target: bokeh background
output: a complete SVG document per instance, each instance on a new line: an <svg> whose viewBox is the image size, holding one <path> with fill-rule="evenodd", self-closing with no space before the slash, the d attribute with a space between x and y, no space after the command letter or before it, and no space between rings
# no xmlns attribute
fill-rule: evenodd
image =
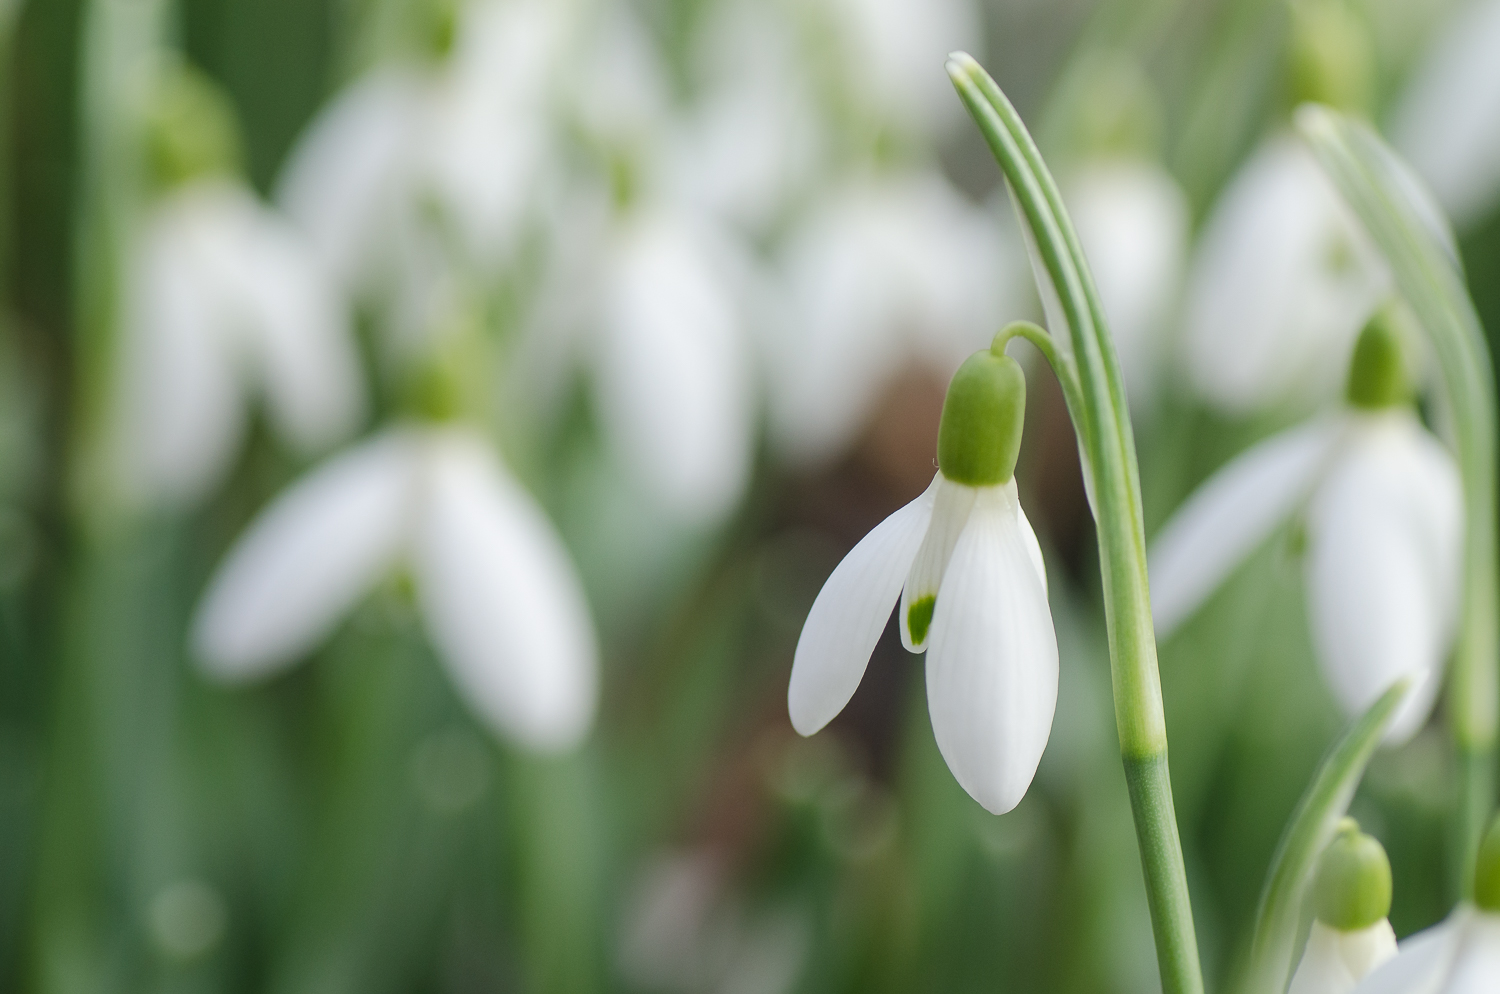
<svg viewBox="0 0 1500 994"><path fill-rule="evenodd" d="M1155 959L1114 730L1095 549L1070 426L1051 374L1034 365L1019 485L1046 552L1063 671L1055 726L1035 784L1015 812L990 816L954 783L932 741L918 659L888 630L850 707L811 740L793 733L784 702L793 649L811 600L844 551L930 481L944 385L958 362L1012 318L1043 316L996 168L942 73L947 50L972 51L1031 123L1083 229L1127 363L1150 530L1225 459L1328 401L1315 390L1226 403L1184 359L1184 305L1198 236L1231 178L1307 96L1338 100L1384 125L1463 4L1442 0L942 0L0 0L0 989L19 991L516 991L769 993L854 991L1151 992ZM379 72L411 72L440 96L463 52L534 101L456 154L458 182L415 192L416 218L480 216L486 190L504 201L496 251L410 239L372 284L330 282L350 317L370 402L351 438L400 420L432 365L434 311L402 307L433 280L472 305L460 340L467 416L548 513L580 574L600 649L600 710L582 746L559 754L530 751L475 714L430 645L407 576L392 574L298 665L244 683L212 678L190 646L191 621L213 571L259 510L324 456L284 444L256 399L227 466L191 500L133 495L106 468L135 230L163 192L148 179L154 90L140 66L171 66L222 97L238 134L237 170L269 210L285 210L288 166L339 97ZM1311 658L1294 535L1263 548L1160 653L1176 802L1210 984L1232 977L1273 845L1320 755L1343 721ZM688 260L717 267L707 313L731 339L707 372L643 360L622 386L611 289L620 230L649 208L700 234ZM1399 935L1436 922L1450 905L1446 838L1455 800L1451 748L1440 722L1374 762L1352 810L1391 852ZM1472 291L1488 327L1500 327L1500 218L1483 203L1455 221ZM660 424L705 447L677 480L631 417L631 390L666 399ZM502 36L473 52L481 10L535 8L566 23L548 43ZM695 290L667 265L633 283L666 323ZM725 451L729 469L696 485L692 470ZM376 227L365 250L411 235Z"/></svg>

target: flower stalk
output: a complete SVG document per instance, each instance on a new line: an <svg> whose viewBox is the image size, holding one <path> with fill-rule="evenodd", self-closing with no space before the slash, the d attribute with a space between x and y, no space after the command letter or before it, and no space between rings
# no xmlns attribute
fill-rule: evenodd
<svg viewBox="0 0 1500 994"><path fill-rule="evenodd" d="M1500 714L1500 635L1497 631L1496 475L1495 446L1496 402L1491 360L1482 327L1464 286L1464 278L1448 232L1434 232L1431 210L1414 200L1412 183L1405 167L1369 128L1324 107L1309 105L1297 112L1297 126L1390 265L1398 290L1414 312L1436 355L1450 411L1466 509L1461 617L1448 692L1449 721L1459 754L1461 774L1457 849L1453 867L1463 896L1472 895L1474 864L1481 834L1495 803L1495 750Z"/></svg>
<svg viewBox="0 0 1500 994"><path fill-rule="evenodd" d="M1039 259L1042 297L1056 301L1064 328L1054 328L1044 352L1061 384L1080 445L1083 470L1097 527L1118 732L1144 871L1163 989L1166 994L1196 994L1204 989L1169 775L1167 740L1149 598L1139 473L1121 371L1092 278L1057 187L1018 114L992 79L970 56L958 52L947 61L949 75L996 157Z"/></svg>

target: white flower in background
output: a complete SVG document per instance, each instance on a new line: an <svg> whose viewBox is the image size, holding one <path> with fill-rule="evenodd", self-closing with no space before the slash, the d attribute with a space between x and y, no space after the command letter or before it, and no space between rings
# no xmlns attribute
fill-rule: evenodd
<svg viewBox="0 0 1500 994"><path fill-rule="evenodd" d="M1358 982L1397 953L1397 940L1388 919L1392 890L1390 865L1384 849L1376 839L1360 832L1356 821L1345 818L1333 840L1320 857L1310 896L1315 916L1302 957L1286 994L1351 994Z"/></svg>
<svg viewBox="0 0 1500 994"><path fill-rule="evenodd" d="M301 234L234 179L216 177L193 180L171 190L150 206L126 264L118 389L116 468L124 490L133 500L187 503L203 497L225 474L244 432L251 397L261 396L272 428L298 451L308 455L350 436L365 414L365 401L359 363L344 307Z"/></svg>
<svg viewBox="0 0 1500 994"><path fill-rule="evenodd" d="M677 212L642 208L629 212L608 236L596 338L589 346L604 433L618 455L656 501L691 524L714 521L730 509L742 493L750 472L755 426L743 300L730 278L729 247L717 241L710 229Z"/></svg>
<svg viewBox="0 0 1500 994"><path fill-rule="evenodd" d="M1468 227L1490 214L1500 197L1500 61L1494 57L1500 42L1500 3L1495 0L1469 0L1442 30L1397 102L1390 119L1391 142L1429 186L1444 210L1460 227Z"/></svg>
<svg viewBox="0 0 1500 994"><path fill-rule="evenodd" d="M855 182L824 200L790 239L780 259L789 315L766 335L772 432L779 449L796 461L816 461L836 456L850 445L872 415L881 392L906 364L916 359L940 376L950 375L967 355L984 344L1004 314L1016 312L1028 295L1026 263L1019 242L1006 242L994 214L967 201L936 173Z"/></svg>
<svg viewBox="0 0 1500 994"><path fill-rule="evenodd" d="M796 648L788 695L791 722L800 734L812 735L834 718L852 697L898 598L903 642L911 651L928 653L925 666L929 709L937 745L960 785L987 809L998 814L1014 809L1029 788L1049 736L1057 695L1059 656L1047 597L1045 569L1038 542L1019 504L1013 473L1024 410L1024 377L1014 360L985 351L970 358L956 375L945 406L939 442L940 470L927 490L868 534L834 570L813 604ZM997 432L1006 438L997 451L986 447Z"/></svg>
<svg viewBox="0 0 1500 994"><path fill-rule="evenodd" d="M353 292L372 292L401 273L401 261L392 258L436 213L443 230L480 266L502 262L513 249L554 154L548 111L549 81L570 32L572 4L543 0L476 0L459 6L457 31L445 60L428 68L382 68L355 82L317 117L291 154L279 185L278 202L309 232L327 264Z"/></svg>
<svg viewBox="0 0 1500 994"><path fill-rule="evenodd" d="M1354 397L1360 369L1400 362L1394 336L1378 318L1360 339L1351 376L1351 401L1343 410L1273 436L1238 456L1195 492L1156 536L1150 554L1151 591L1157 634L1165 638L1221 584L1234 568L1286 521L1300 515L1306 532L1305 572L1312 634L1324 675L1341 706L1352 715L1360 714L1400 677L1413 673L1429 675L1401 706L1390 726L1387 741L1404 741L1424 723L1438 689L1440 673L1455 637L1458 612L1463 507L1459 476L1451 454L1422 425L1409 405L1400 402L1405 389L1379 388L1362 401Z"/></svg>
<svg viewBox="0 0 1500 994"><path fill-rule="evenodd" d="M1356 994L1485 994L1500 989L1500 819L1492 822L1479 850L1472 901L1462 902L1444 921L1401 942L1396 957L1368 976L1355 990Z"/></svg>
<svg viewBox="0 0 1500 994"><path fill-rule="evenodd" d="M535 750L559 750L575 746L588 731L597 701L597 652L587 604L569 556L541 510L497 460L485 439L460 425L412 426L391 430L324 463L271 504L232 549L209 585L194 622L193 644L208 672L227 681L261 677L293 662L315 648L380 580L401 567L410 571L420 611L433 644L469 705L500 732Z"/></svg>
<svg viewBox="0 0 1500 994"><path fill-rule="evenodd" d="M1181 188L1167 171L1144 160L1120 157L1095 160L1072 171L1067 177L1062 193L1088 259L1110 326L1125 378L1128 396L1137 402L1151 394L1162 358L1166 327L1179 292L1190 227L1190 210Z"/></svg>
<svg viewBox="0 0 1500 994"><path fill-rule="evenodd" d="M1232 179L1207 220L1192 263L1185 298L1183 346L1190 380L1203 399L1227 412L1245 414L1291 398L1306 403L1333 395L1344 360L1358 333L1384 296L1390 278L1381 259L1309 150L1284 133L1265 143Z"/></svg>
<svg viewBox="0 0 1500 994"><path fill-rule="evenodd" d="M907 134L933 138L964 115L942 67L948 55L955 50L973 48L980 35L978 10L970 0L824 0L814 9L828 19L821 27L831 34L832 46L817 45L816 52L833 51L849 96L866 115L879 122L889 122Z"/></svg>

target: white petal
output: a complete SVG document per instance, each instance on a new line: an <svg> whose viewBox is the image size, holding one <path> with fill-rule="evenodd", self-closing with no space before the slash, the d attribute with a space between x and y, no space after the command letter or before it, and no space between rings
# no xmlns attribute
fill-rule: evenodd
<svg viewBox="0 0 1500 994"><path fill-rule="evenodd" d="M1310 152L1289 136L1283 135L1264 145L1234 177L1205 224L1190 274L1185 300L1184 343L1189 374L1204 400L1241 414L1290 397L1304 401L1328 397L1342 384L1354 338L1386 291L1390 277L1366 235Z"/></svg>
<svg viewBox="0 0 1500 994"><path fill-rule="evenodd" d="M715 270L713 247L679 219L663 216L639 218L624 236L606 292L603 337L597 350L599 386L606 430L626 462L659 500L694 524L714 520L732 507L747 481L752 453L752 411L741 320L724 272Z"/></svg>
<svg viewBox="0 0 1500 994"><path fill-rule="evenodd" d="M429 453L426 504L420 516L412 558L419 598L432 640L471 706L498 729L531 749L551 751L573 748L586 736L598 701L598 661L595 634L581 585L566 549L533 499L505 472L483 440L458 428L436 435Z"/></svg>
<svg viewBox="0 0 1500 994"><path fill-rule="evenodd" d="M934 503L929 526L910 568L901 595L899 624L904 646L911 652L922 651L929 635L932 614L942 581L957 543L967 523L978 492L976 488L950 482L939 472L934 482ZM914 634L912 624L914 610L925 621L918 629L920 637Z"/></svg>
<svg viewBox="0 0 1500 994"><path fill-rule="evenodd" d="M397 560L407 540L417 462L416 442L409 433L391 433L337 456L310 473L269 505L234 546L209 585L194 621L193 644L204 665L216 676L231 679L256 677L293 661L316 646Z"/></svg>
<svg viewBox="0 0 1500 994"><path fill-rule="evenodd" d="M817 732L842 710L854 693L889 617L916 552L929 525L937 483L936 479L922 495L887 518L856 545L828 578L811 608L798 641L788 693L788 706L793 725L802 736Z"/></svg>
<svg viewBox="0 0 1500 994"><path fill-rule="evenodd" d="M1065 197L1106 312L1127 385L1127 394L1133 399L1144 397L1153 385L1157 366L1161 360L1167 320L1181 280L1191 217L1185 196L1169 172L1144 162L1119 160L1094 163L1069 177Z"/></svg>
<svg viewBox="0 0 1500 994"><path fill-rule="evenodd" d="M1017 510L1022 537L1029 556L1032 562L1045 596L1047 592L1047 582L1044 558L1038 541L1034 531L1024 511L1018 503Z"/></svg>
<svg viewBox="0 0 1500 994"><path fill-rule="evenodd" d="M952 556L934 614L926 670L929 710L938 747L959 783L989 811L998 814L1011 810L1023 797L1032 780L1049 735L1056 703L1059 670L1056 640L1045 592L1039 581L1022 530L1012 485L983 489Z"/></svg>
<svg viewBox="0 0 1500 994"><path fill-rule="evenodd" d="M355 350L348 313L330 277L298 231L271 211L251 203L246 212L238 282L243 291L248 346L264 377L269 416L287 440L305 453L316 452L350 436L364 416L365 404L359 359Z"/></svg>
<svg viewBox="0 0 1500 994"><path fill-rule="evenodd" d="M1425 721L1441 682L1438 676L1452 644L1457 616L1462 522L1462 500L1458 474L1451 457L1405 412L1363 418L1349 438L1347 449L1317 491L1309 508L1307 569L1310 618L1319 659L1336 697L1349 715L1361 714L1392 682L1409 673L1430 675L1397 711L1386 740L1403 742Z"/></svg>
<svg viewBox="0 0 1500 994"><path fill-rule="evenodd" d="M1195 491L1156 535L1148 555L1153 616L1158 635L1165 638L1204 601L1248 554L1276 528L1311 491L1316 475L1335 448L1343 423L1330 420L1313 422L1266 439L1234 459Z"/></svg>
<svg viewBox="0 0 1500 994"><path fill-rule="evenodd" d="M1443 994L1489 994L1500 989L1500 914L1475 910L1470 918Z"/></svg>
<svg viewBox="0 0 1500 994"><path fill-rule="evenodd" d="M1397 955L1368 975L1355 989L1355 994L1447 994L1442 985L1449 973L1471 911L1461 906L1445 921L1399 943Z"/></svg>
<svg viewBox="0 0 1500 994"><path fill-rule="evenodd" d="M162 205L142 234L127 273L120 351L118 412L120 449L116 457L124 489L133 500L185 503L200 499L225 473L244 428L244 403L228 324L234 315L225 313L224 267L215 264L233 237L218 192L190 189Z"/></svg>
<svg viewBox="0 0 1500 994"><path fill-rule="evenodd" d="M1316 920L1312 926L1303 955L1286 994L1349 994L1354 988L1359 978L1354 976L1342 953L1341 932ZM1392 937L1392 949L1394 952L1394 937Z"/></svg>
<svg viewBox="0 0 1500 994"><path fill-rule="evenodd" d="M1500 2L1481 0L1464 5L1443 31L1415 73L1392 114L1390 131L1394 145L1430 184L1444 208L1462 226L1478 221L1493 207L1500 192L1500 64L1493 55L1500 44Z"/></svg>
<svg viewBox="0 0 1500 994"><path fill-rule="evenodd" d="M414 74L385 71L369 75L346 90L316 117L291 152L279 182L276 200L311 238L328 271L349 289L360 288L370 277L371 253L379 247L381 230L391 219L391 205L409 195L409 158L423 98L423 81Z"/></svg>

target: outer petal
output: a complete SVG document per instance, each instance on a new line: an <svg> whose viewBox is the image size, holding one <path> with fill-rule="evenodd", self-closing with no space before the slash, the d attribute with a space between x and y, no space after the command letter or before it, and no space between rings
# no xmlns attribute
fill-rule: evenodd
<svg viewBox="0 0 1500 994"><path fill-rule="evenodd" d="M1332 928L1319 921L1314 921L1302 959L1292 980L1288 994L1349 994L1361 979L1396 954L1397 945L1394 933L1388 921L1384 919L1369 928L1348 932Z"/></svg>
<svg viewBox="0 0 1500 994"><path fill-rule="evenodd" d="M1406 413L1374 416L1359 424L1346 452L1317 491L1309 510L1308 592L1313 633L1326 677L1347 713L1360 714L1396 679L1411 672L1431 675L1398 712L1387 735L1388 741L1404 741L1425 721L1441 682L1437 677L1451 646L1455 630L1461 549L1462 501L1457 471L1450 456Z"/></svg>
<svg viewBox="0 0 1500 994"><path fill-rule="evenodd" d="M945 576L934 619L926 666L928 701L934 733L941 752L960 785L989 811L999 814L1015 808L1029 787L1049 736L1056 703L1059 670L1055 635L1045 592L1039 581L1024 538L1012 487L983 488Z"/></svg>
<svg viewBox="0 0 1500 994"><path fill-rule="evenodd" d="M902 591L899 622L903 643L908 651L919 652L925 649L936 599L955 547L968 521L979 491L975 488L951 482L939 472L933 484L934 502L930 525L911 565ZM1014 492L1014 480L1009 485Z"/></svg>
<svg viewBox="0 0 1500 994"><path fill-rule="evenodd" d="M238 280L246 310L248 351L260 365L272 420L290 442L305 452L318 451L353 434L366 410L360 367L345 306L319 259L294 227L256 203L246 202Z"/></svg>
<svg viewBox="0 0 1500 994"><path fill-rule="evenodd" d="M316 646L379 578L394 565L407 539L418 454L416 438L405 432L386 435L329 460L274 501L231 550L208 587L194 622L192 640L197 653L211 673L229 679L256 677L289 663Z"/></svg>
<svg viewBox="0 0 1500 994"><path fill-rule="evenodd" d="M390 71L372 74L347 89L322 111L293 149L278 185L277 201L310 237L328 270L349 289L363 289L362 283L370 278L371 252L381 240L379 229L391 220L393 206L413 192L402 185L409 182L409 158L424 97L422 80L414 74Z"/></svg>
<svg viewBox="0 0 1500 994"><path fill-rule="evenodd" d="M122 484L132 500L190 502L199 499L224 474L244 427L244 399L234 362L230 323L235 315L225 313L225 267L215 262L233 254L234 226L217 189L190 188L161 206L142 234L129 271L120 351L119 410L120 449L117 456Z"/></svg>
<svg viewBox="0 0 1500 994"><path fill-rule="evenodd" d="M537 751L574 748L588 732L598 701L598 657L593 627L581 585L565 548L532 498L503 470L482 438L454 428L435 436L429 453L426 504L420 516L412 557L419 598L432 639L469 704L501 731Z"/></svg>
<svg viewBox="0 0 1500 994"><path fill-rule="evenodd" d="M607 431L627 463L657 497L695 523L713 520L726 512L739 497L749 473L752 438L752 411L741 320L724 273L714 268L713 245L676 217L642 217L624 236L606 292L603 339L598 349L598 375Z"/></svg>
<svg viewBox="0 0 1500 994"><path fill-rule="evenodd" d="M1385 291L1389 277L1365 234L1308 150L1287 135L1269 142L1235 177L1207 221L1191 271L1185 300L1184 339L1189 374L1204 398L1233 412L1251 411L1293 393L1321 399L1340 385L1354 339Z"/></svg>
<svg viewBox="0 0 1500 994"><path fill-rule="evenodd" d="M793 725L802 736L817 732L842 710L854 693L883 630L930 521L938 479L922 495L887 518L858 543L831 574L813 604L798 641L788 693L788 706Z"/></svg>
<svg viewBox="0 0 1500 994"><path fill-rule="evenodd" d="M1469 921L1443 994L1489 994L1500 989L1500 914L1474 910Z"/></svg>
<svg viewBox="0 0 1500 994"><path fill-rule="evenodd" d="M1405 940L1399 945L1397 955L1366 977L1355 989L1355 994L1447 994L1444 982L1448 977L1472 910L1461 906L1445 921Z"/></svg>
<svg viewBox="0 0 1500 994"><path fill-rule="evenodd" d="M1148 557L1153 615L1158 634L1165 637L1193 612L1231 572L1237 564L1273 531L1312 490L1316 476L1336 446L1343 424L1339 420L1318 421L1275 435L1241 454L1195 491L1155 537Z"/></svg>
<svg viewBox="0 0 1500 994"><path fill-rule="evenodd" d="M1493 55L1500 44L1500 2L1481 0L1467 4L1444 30L1413 77L1392 115L1391 130L1394 145L1428 182L1445 210L1462 226L1478 221L1493 207L1500 192L1500 64Z"/></svg>

